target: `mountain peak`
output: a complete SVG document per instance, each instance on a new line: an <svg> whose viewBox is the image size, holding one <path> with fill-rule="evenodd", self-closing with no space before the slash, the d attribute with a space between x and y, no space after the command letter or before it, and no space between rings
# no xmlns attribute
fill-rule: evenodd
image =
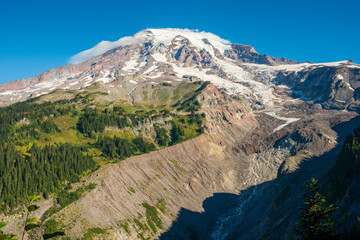
<svg viewBox="0 0 360 240"><path fill-rule="evenodd" d="M0 85L0 105L7 105L14 102L21 101L48 93L60 88L65 89L78 89L86 87L96 82L109 83L115 81L126 87L123 94L127 97L135 87L149 84L156 85L165 82L178 82L187 79L197 79L214 83L216 87L223 89L230 94L240 95L250 101L256 108L271 107L278 101L274 89L273 82L286 77L290 73L297 77L297 72L303 72L294 80L290 80L292 86L295 80L308 76L304 73L323 66L354 68L360 67L350 62L341 62L322 64L299 63L289 59L273 57L268 55L260 55L251 45L234 44L211 33L187 29L166 28L164 29L149 29L141 31L130 37L125 37L113 42L103 41L92 48L75 55L71 59L72 64L49 70L32 78L21 80ZM321 96L309 94L308 99L316 99ZM345 72L335 74L341 75L343 80L347 76ZM342 102L349 99L340 98Z"/></svg>
<svg viewBox="0 0 360 240"><path fill-rule="evenodd" d="M113 42L107 41L102 41L92 48L81 52L77 54L70 58L70 63L76 64L83 62L92 58L100 55L111 50L119 47L123 47L128 45L141 43L150 42L155 45L170 45L174 39L180 36L187 39L190 43L196 47L201 49L205 49L206 51L213 52L213 47L214 47L223 53L227 49L231 49L231 42L227 40L223 39L216 35L211 33L202 31L186 29L170 28L164 28L160 29L150 29L144 30L139 32L133 36L129 36L121 38L118 40Z"/></svg>

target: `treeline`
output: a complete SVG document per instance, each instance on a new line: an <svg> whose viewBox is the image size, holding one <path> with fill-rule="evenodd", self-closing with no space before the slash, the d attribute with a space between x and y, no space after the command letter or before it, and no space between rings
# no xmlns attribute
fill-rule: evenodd
<svg viewBox="0 0 360 240"><path fill-rule="evenodd" d="M61 131L51 118L42 121L39 119L34 120L28 124L24 124L21 126L17 128L15 128L16 137L14 138L18 139L27 138L39 139L41 135L41 133L51 134L57 132L61 132Z"/></svg>
<svg viewBox="0 0 360 240"><path fill-rule="evenodd" d="M138 111L132 114L127 113L120 107L114 107L113 110L108 109L100 110L90 108L86 108L80 118L77 124L77 129L82 133L89 137L93 137L95 133L102 133L107 126L112 126L117 127L121 129L125 127L134 127L141 123L145 123L146 120L152 120L157 117L163 116L170 113L164 111L164 112L159 115L154 115L157 111L152 111L148 112Z"/></svg>
<svg viewBox="0 0 360 240"><path fill-rule="evenodd" d="M35 193L50 193L59 188L62 182L66 181L77 182L84 171L95 167L96 165L91 156L84 155L78 147L67 144L41 147L35 145L23 156L12 143L7 143L1 142L0 145L0 194L1 210L6 211L7 207L14 207L29 195Z"/></svg>
<svg viewBox="0 0 360 240"><path fill-rule="evenodd" d="M156 149L155 144L145 141L142 137L138 137L134 139L130 140L131 139L120 138L115 136L114 138L100 136L96 144L97 148L101 150L105 156L112 158L124 159L138 154L147 153Z"/></svg>
<svg viewBox="0 0 360 240"><path fill-rule="evenodd" d="M185 139L185 134L184 127L181 125L173 122L172 125L172 127L170 131L171 141L169 145L174 145L178 143L183 142Z"/></svg>
<svg viewBox="0 0 360 240"><path fill-rule="evenodd" d="M204 132L203 123L203 119L205 118L205 114L197 114L192 111L190 115L178 117L174 120L171 121L171 127L170 131L155 124L154 128L156 133L156 141L158 145L162 147L174 145L185 141L199 135Z"/></svg>
<svg viewBox="0 0 360 240"><path fill-rule="evenodd" d="M70 105L66 105L66 106L56 103L47 102L39 104L33 102L37 99L33 99L28 101L14 104L6 107L1 108L0 115L0 140L8 140L9 135L11 132L13 126L21 120L26 119L30 122L24 125L24 127L17 130L19 132L31 132L32 136L37 136L36 129L47 132L51 133L53 130L57 131L50 119L48 120L44 119L51 116L56 117L66 115L71 112L75 112L75 107Z"/></svg>

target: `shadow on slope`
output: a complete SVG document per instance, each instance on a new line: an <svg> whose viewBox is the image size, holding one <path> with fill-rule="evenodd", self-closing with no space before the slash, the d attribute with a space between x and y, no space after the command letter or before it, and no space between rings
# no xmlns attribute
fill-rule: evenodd
<svg viewBox="0 0 360 240"><path fill-rule="evenodd" d="M168 231L162 234L159 239L164 240L173 240L182 239L186 240L199 239L239 239L243 240L264 239L295 239L295 229L299 216L301 207L304 201L303 196L305 185L311 178L320 178L320 184L324 184L323 176L333 164L334 160L341 150L343 144L347 135L360 126L360 116L349 121L337 125L333 128L338 134L338 143L336 147L320 156L308 159L300 164L299 168L295 172L284 174L279 174L276 179L253 186L241 192L239 195L226 193L215 193L214 196L205 199L203 203L204 212L195 212L185 209L181 209L176 220Z"/></svg>
<svg viewBox="0 0 360 240"><path fill-rule="evenodd" d="M179 212L176 220L168 231L162 234L159 239L163 240L178 239L187 239L191 240L206 239L205 233L209 232L211 225L219 216L223 214L229 209L236 207L238 195L229 193L214 193L213 196L208 198L203 201L203 206L204 212L195 212L182 208Z"/></svg>

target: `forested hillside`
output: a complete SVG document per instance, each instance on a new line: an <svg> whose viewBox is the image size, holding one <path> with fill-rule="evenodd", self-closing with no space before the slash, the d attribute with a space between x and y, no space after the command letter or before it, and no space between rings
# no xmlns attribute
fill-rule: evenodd
<svg viewBox="0 0 360 240"><path fill-rule="evenodd" d="M69 99L58 99L51 101L46 101L41 97L1 108L0 115L0 193L1 211L6 212L22 203L28 195L41 194L47 197L52 193L62 191L67 183L78 182L81 177L89 173L105 163L119 161L132 156L145 153L190 139L203 133L203 126L204 114L196 113L199 105L195 98L206 84L195 83L189 85L189 90L185 98L177 99L176 104L148 105L144 104L139 106L132 105L124 101L110 102L94 101L107 94L99 91L93 91L94 87L80 91L67 91L74 96ZM45 96L47 100L57 93L55 92ZM192 111L186 113L183 109Z"/></svg>

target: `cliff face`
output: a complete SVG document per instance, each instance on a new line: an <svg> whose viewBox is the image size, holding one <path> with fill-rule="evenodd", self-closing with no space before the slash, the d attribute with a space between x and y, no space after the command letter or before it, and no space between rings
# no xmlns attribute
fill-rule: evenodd
<svg viewBox="0 0 360 240"><path fill-rule="evenodd" d="M297 64L299 63L290 59L273 57L265 54L266 55L260 55L255 49L255 48L249 45L239 44L233 44L231 50L226 50L224 54L225 56L229 58L237 61L241 63L250 63L263 64L273 66L285 64Z"/></svg>

